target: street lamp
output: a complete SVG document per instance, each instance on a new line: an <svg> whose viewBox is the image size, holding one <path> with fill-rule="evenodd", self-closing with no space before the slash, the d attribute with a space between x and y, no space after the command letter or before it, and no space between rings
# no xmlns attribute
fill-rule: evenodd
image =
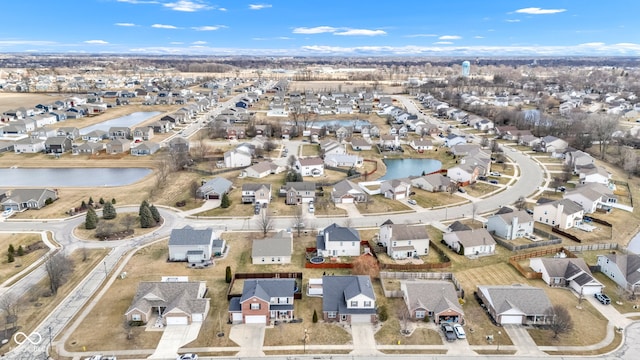
<svg viewBox="0 0 640 360"><path fill-rule="evenodd" d="M108 276L108 274L106 261L107 260L103 261L105 272L105 280Z"/></svg>
<svg viewBox="0 0 640 360"><path fill-rule="evenodd" d="M501 334L501 331L498 331L498 338L496 339L497 347L497 351L499 351L499 346L500 346L499 342Z"/></svg>
<svg viewBox="0 0 640 360"><path fill-rule="evenodd" d="M50 356L53 351L52 347L52 327L50 326L48 327L49 333L49 350Z"/></svg>
<svg viewBox="0 0 640 360"><path fill-rule="evenodd" d="M305 327L304 329L304 333L303 344L303 354L306 354L306 344L308 336L308 331Z"/></svg>

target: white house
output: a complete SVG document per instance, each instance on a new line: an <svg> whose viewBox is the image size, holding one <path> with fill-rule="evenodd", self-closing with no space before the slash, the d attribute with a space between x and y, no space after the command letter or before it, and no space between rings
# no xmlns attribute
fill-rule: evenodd
<svg viewBox="0 0 640 360"><path fill-rule="evenodd" d="M413 149L420 153L424 152L425 151L430 151L434 149L433 143L431 140L419 139L413 139L409 144Z"/></svg>
<svg viewBox="0 0 640 360"><path fill-rule="evenodd" d="M604 285L594 278L588 266L582 258L568 258L530 258L530 268L536 272L541 273L544 282L553 287L567 287L582 295L587 296L602 292Z"/></svg>
<svg viewBox="0 0 640 360"><path fill-rule="evenodd" d="M568 199L564 199L553 201L544 201L547 199L540 199L534 208L534 212L533 217L535 221L553 226L559 226L560 229L568 229L581 222L584 212L580 204Z"/></svg>
<svg viewBox="0 0 640 360"><path fill-rule="evenodd" d="M291 262L291 255L293 251L293 240L292 233L282 230L273 236L263 239L254 239L252 246L252 262L254 265L267 264L287 264Z"/></svg>
<svg viewBox="0 0 640 360"><path fill-rule="evenodd" d="M382 182L380 186L380 192L387 198L395 200L399 200L404 199L408 197L411 191L411 182L405 179L393 179Z"/></svg>
<svg viewBox="0 0 640 360"><path fill-rule="evenodd" d="M295 167L302 176L307 176L318 177L324 175L324 162L321 158L317 157L311 157L307 158L297 158Z"/></svg>
<svg viewBox="0 0 640 360"><path fill-rule="evenodd" d="M357 155L345 154L330 154L324 156L324 162L326 166L339 167L348 167L355 168L363 166L363 158Z"/></svg>
<svg viewBox="0 0 640 360"><path fill-rule="evenodd" d="M457 231L443 234L443 239L447 245L460 254L466 256L490 255L495 253L496 242L488 231L483 228L475 229L461 231Z"/></svg>
<svg viewBox="0 0 640 360"><path fill-rule="evenodd" d="M394 224L389 219L380 226L378 237L378 241L382 243L387 249L387 254L394 259L403 259L418 256L428 255L429 249L429 237L424 226L410 226L406 224Z"/></svg>
<svg viewBox="0 0 640 360"><path fill-rule="evenodd" d="M636 295L639 289L640 291L640 255L634 254L626 254L618 252L597 256L597 264L600 268L600 271L620 286Z"/></svg>
<svg viewBox="0 0 640 360"><path fill-rule="evenodd" d="M360 256L360 236L357 230L349 227L342 227L333 222L333 224L321 230L317 236L316 241L317 254L324 257L347 256Z"/></svg>
<svg viewBox="0 0 640 360"><path fill-rule="evenodd" d="M251 153L246 151L243 149L235 149L224 152L224 161L225 167L229 168L238 167L242 167L251 165L252 161L252 157Z"/></svg>
<svg viewBox="0 0 640 360"><path fill-rule="evenodd" d="M179 229L172 229L168 244L170 261L185 261L195 265L209 263L212 256L213 242L217 239L217 235L213 229L204 229L200 230L194 229L189 226Z"/></svg>
<svg viewBox="0 0 640 360"><path fill-rule="evenodd" d="M490 232L496 233L495 235L507 240L512 240L532 234L534 229L534 221L532 216L523 210L497 214L487 217L486 229Z"/></svg>
<svg viewBox="0 0 640 360"><path fill-rule="evenodd" d="M14 146L14 153L37 153L44 152L45 148L45 141L47 140L41 139L28 137L15 141Z"/></svg>

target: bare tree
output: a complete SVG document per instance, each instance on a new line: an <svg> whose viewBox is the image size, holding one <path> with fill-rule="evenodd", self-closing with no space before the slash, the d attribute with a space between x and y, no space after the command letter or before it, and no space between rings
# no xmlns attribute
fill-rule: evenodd
<svg viewBox="0 0 640 360"><path fill-rule="evenodd" d="M46 260L45 264L45 268L49 282L49 286L50 290L53 295L57 294L58 289L63 285L66 280L68 275L72 272L73 268L72 261L67 256L62 253L58 253L51 256Z"/></svg>
<svg viewBox="0 0 640 360"><path fill-rule="evenodd" d="M588 127L595 140L598 141L600 153L600 157L604 160L606 153L607 147L612 137L613 133L617 130L619 119L613 115L603 114L592 114L588 119Z"/></svg>
<svg viewBox="0 0 640 360"><path fill-rule="evenodd" d="M124 215L124 216L120 218L120 223L124 226L127 231L131 230L133 227L138 221L137 217L129 213Z"/></svg>
<svg viewBox="0 0 640 360"><path fill-rule="evenodd" d="M292 154L292 155L289 156L287 160L287 164L290 169L293 169L295 167L297 160L296 156Z"/></svg>
<svg viewBox="0 0 640 360"><path fill-rule="evenodd" d="M7 325L12 323L14 328L17 322L20 304L19 299L12 294L6 293L0 300L0 311L4 312L5 320L5 339L6 337Z"/></svg>
<svg viewBox="0 0 640 360"><path fill-rule="evenodd" d="M297 206L292 222L293 220L293 226L297 231L297 235L300 236L301 234L302 229L304 225L304 218L303 211L301 206Z"/></svg>
<svg viewBox="0 0 640 360"><path fill-rule="evenodd" d="M478 206L476 202L472 202L471 204L472 208L472 221L475 222L475 218L478 208Z"/></svg>
<svg viewBox="0 0 640 360"><path fill-rule="evenodd" d="M623 166L624 170L627 172L629 179L635 173L638 167L638 155L634 149L624 148L622 156Z"/></svg>
<svg viewBox="0 0 640 360"><path fill-rule="evenodd" d="M520 196L513 205L519 210L524 210L526 207L526 200L524 196Z"/></svg>
<svg viewBox="0 0 640 360"><path fill-rule="evenodd" d="M549 326L550 329L553 333L553 338L556 339L560 335L565 334L573 330L574 324L570 314L567 308L561 305L554 305L550 310L551 315L553 315L553 318Z"/></svg>
<svg viewBox="0 0 640 360"><path fill-rule="evenodd" d="M353 260L352 265L352 274L357 275L367 275L373 278L378 278L379 276L380 267L378 261L372 255L368 254L363 254Z"/></svg>
<svg viewBox="0 0 640 360"><path fill-rule="evenodd" d="M265 210L262 210L256 221L257 223L258 228L263 232L263 236L265 236L266 238L267 233L271 230L272 226L272 220L270 215L269 214L267 209L263 209Z"/></svg>

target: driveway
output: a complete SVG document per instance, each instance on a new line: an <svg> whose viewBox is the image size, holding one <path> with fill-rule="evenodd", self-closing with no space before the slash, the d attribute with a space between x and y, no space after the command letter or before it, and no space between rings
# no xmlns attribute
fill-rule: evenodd
<svg viewBox="0 0 640 360"><path fill-rule="evenodd" d="M545 355L547 354L540 350L529 334L526 328L520 325L506 325L503 327L506 332L517 350L516 354L519 355L538 356Z"/></svg>
<svg viewBox="0 0 640 360"><path fill-rule="evenodd" d="M170 325L165 327L163 334L154 353L148 359L164 359L175 358L178 353L178 350L185 345L195 340L198 336L202 323L193 323L190 325Z"/></svg>
<svg viewBox="0 0 640 360"><path fill-rule="evenodd" d="M239 345L242 350L235 355L238 357L263 357L265 355L262 349L264 341L265 331L266 326L258 324L241 324L237 325L232 325L230 333L230 339Z"/></svg>
<svg viewBox="0 0 640 360"><path fill-rule="evenodd" d="M376 349L376 341L375 343L373 324L352 324L351 329L353 345L353 351L349 354L354 355L369 355L378 354L378 351Z"/></svg>

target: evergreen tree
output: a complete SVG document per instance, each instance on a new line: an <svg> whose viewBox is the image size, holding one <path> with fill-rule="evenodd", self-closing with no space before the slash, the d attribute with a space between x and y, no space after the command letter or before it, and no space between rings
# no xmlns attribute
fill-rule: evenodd
<svg viewBox="0 0 640 360"><path fill-rule="evenodd" d="M93 209L89 208L86 215L85 222L85 229L92 230L90 229L94 229L97 227L98 219L97 215Z"/></svg>
<svg viewBox="0 0 640 360"><path fill-rule="evenodd" d="M117 214L115 207L110 203L108 203L108 202L104 204L103 213L103 219L108 220L116 218Z"/></svg>
<svg viewBox="0 0 640 360"><path fill-rule="evenodd" d="M225 282L227 283L231 283L232 279L232 275L231 268L230 266L227 266L225 270Z"/></svg>
<svg viewBox="0 0 640 360"><path fill-rule="evenodd" d="M149 203L145 200L144 199L140 205L139 212L139 216L142 216L143 208L149 208Z"/></svg>
<svg viewBox="0 0 640 360"><path fill-rule="evenodd" d="M94 204L94 200L92 198L91 196L88 202L88 205L92 207Z"/></svg>
<svg viewBox="0 0 640 360"><path fill-rule="evenodd" d="M314 308L313 316L312 317L312 321L313 323L317 323L318 321L318 317L317 312Z"/></svg>
<svg viewBox="0 0 640 360"><path fill-rule="evenodd" d="M153 205L152 204L149 208L151 212L153 218L156 224L160 222L161 218L160 214L157 208Z"/></svg>
<svg viewBox="0 0 640 360"><path fill-rule="evenodd" d="M81 210L85 210L87 209L87 205L85 201L83 200L81 203L80 208Z"/></svg>
<svg viewBox="0 0 640 360"><path fill-rule="evenodd" d="M15 254L15 249L13 245L14 244L10 244L8 248L8 253L13 254Z"/></svg>
<svg viewBox="0 0 640 360"><path fill-rule="evenodd" d="M113 198L112 197L111 202L114 206L116 204L116 200L117 199Z"/></svg>
<svg viewBox="0 0 640 360"><path fill-rule="evenodd" d="M148 206L146 207L142 207L141 209L140 220L140 224L141 228L149 228L155 226L155 222Z"/></svg>
<svg viewBox="0 0 640 360"><path fill-rule="evenodd" d="M102 205L106 204L105 203L105 200L101 197L99 200L99 204Z"/></svg>
<svg viewBox="0 0 640 360"><path fill-rule="evenodd" d="M222 198L221 201L221 208L228 208L231 204L230 200L227 194L225 193Z"/></svg>
<svg viewBox="0 0 640 360"><path fill-rule="evenodd" d="M388 319L388 313L387 309L385 305L383 305L379 307L378 312L378 316L379 320L384 322L385 321Z"/></svg>
<svg viewBox="0 0 640 360"><path fill-rule="evenodd" d="M15 257L13 253L8 253L7 256L7 262L10 263L14 262L15 261Z"/></svg>
<svg viewBox="0 0 640 360"><path fill-rule="evenodd" d="M23 256L25 253L24 249L22 245L20 245L17 250L16 254L19 256Z"/></svg>

